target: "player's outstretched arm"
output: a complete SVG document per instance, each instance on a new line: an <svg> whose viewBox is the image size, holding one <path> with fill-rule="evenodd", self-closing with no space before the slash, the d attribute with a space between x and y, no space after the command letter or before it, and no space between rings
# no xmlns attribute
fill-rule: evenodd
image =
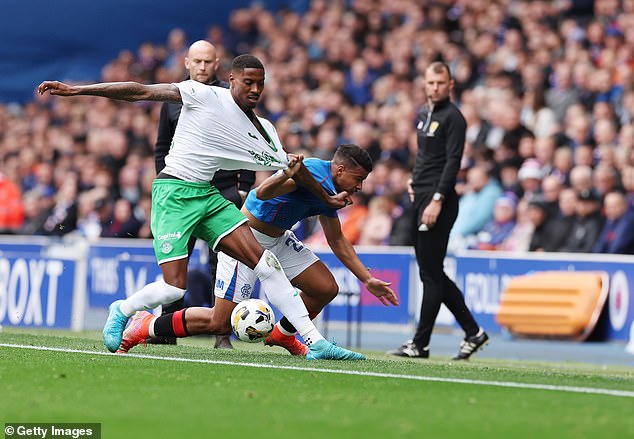
<svg viewBox="0 0 634 439"><path fill-rule="evenodd" d="M147 85L134 82L123 82L101 83L85 85L71 85L56 81L44 81L36 88L41 95L48 91L51 95L66 96L88 95L104 97L117 100L134 101L148 100L153 101L163 101L182 102L179 88L172 84L161 84Z"/></svg>
<svg viewBox="0 0 634 439"><path fill-rule="evenodd" d="M390 287L390 283L374 277L359 259L353 246L343 234L341 230L341 225L338 218L327 217L322 215L319 218L329 246L337 257L366 287L382 303L387 306L391 304L395 306L399 305L398 297Z"/></svg>

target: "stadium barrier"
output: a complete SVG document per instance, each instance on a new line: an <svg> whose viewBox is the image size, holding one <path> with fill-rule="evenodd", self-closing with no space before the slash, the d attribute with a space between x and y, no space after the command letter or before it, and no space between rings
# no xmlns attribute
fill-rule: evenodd
<svg viewBox="0 0 634 439"><path fill-rule="evenodd" d="M100 239L94 242L84 240L0 235L0 325L80 330L100 328L104 323L109 303L133 293L144 284L161 276L150 240L130 239ZM506 331L496 320L504 290L513 278L541 271L577 272L604 271L609 279L606 306L596 325L596 332L604 340L628 340L633 327L634 305L629 288L634 282L634 257L614 255L586 255L547 253L512 254L500 252L464 251L447 258L445 264L447 271L464 293L466 302L480 324L491 333ZM330 323L358 325L355 321L350 321L350 307L362 307L361 325L387 325L411 330L416 325L423 293L413 249L404 247L357 247L359 257L376 277L389 281L401 300L400 307L384 306L326 249L316 249L317 254L333 273L343 293L329 305L328 318ZM437 325L456 326L453 317L444 309L437 319ZM189 266L206 264L205 252L201 252L199 246Z"/></svg>

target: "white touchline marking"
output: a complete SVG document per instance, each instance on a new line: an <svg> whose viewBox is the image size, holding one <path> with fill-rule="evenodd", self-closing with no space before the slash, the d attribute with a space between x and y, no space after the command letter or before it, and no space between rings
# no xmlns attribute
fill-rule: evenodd
<svg viewBox="0 0 634 439"><path fill-rule="evenodd" d="M433 377L370 372L315 368L309 367L285 366L257 363L247 363L216 360L194 359L138 354L115 354L107 352L38 346L10 344L0 343L0 347L71 353L77 353L94 355L113 356L121 358L135 358L194 363L225 365L303 371L386 378L390 378L433 382L454 383L502 387L544 390L567 392L627 397L634 397L634 391L568 386L560 386L544 384L537 384L514 382L489 381L454 378Z"/></svg>

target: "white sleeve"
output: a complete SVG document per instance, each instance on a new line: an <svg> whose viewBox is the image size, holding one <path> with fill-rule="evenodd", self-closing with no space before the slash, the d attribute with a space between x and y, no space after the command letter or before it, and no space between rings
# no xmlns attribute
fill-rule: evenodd
<svg viewBox="0 0 634 439"><path fill-rule="evenodd" d="M196 81L191 80L188 80L177 83L172 83L179 88L181 94L181 98L184 106L191 108L204 106L205 104L209 102L210 95L214 95L210 92L210 87Z"/></svg>

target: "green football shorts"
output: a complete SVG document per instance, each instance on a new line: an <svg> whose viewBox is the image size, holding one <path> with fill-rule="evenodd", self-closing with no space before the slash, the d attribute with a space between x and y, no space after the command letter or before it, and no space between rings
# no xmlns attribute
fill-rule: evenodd
<svg viewBox="0 0 634 439"><path fill-rule="evenodd" d="M247 220L234 204L223 197L217 189L209 183L201 183L187 182L176 179L155 179L152 186L151 230L154 236L153 243L158 264L183 258L188 256L188 241L192 235L205 241L214 251L219 241Z"/></svg>

